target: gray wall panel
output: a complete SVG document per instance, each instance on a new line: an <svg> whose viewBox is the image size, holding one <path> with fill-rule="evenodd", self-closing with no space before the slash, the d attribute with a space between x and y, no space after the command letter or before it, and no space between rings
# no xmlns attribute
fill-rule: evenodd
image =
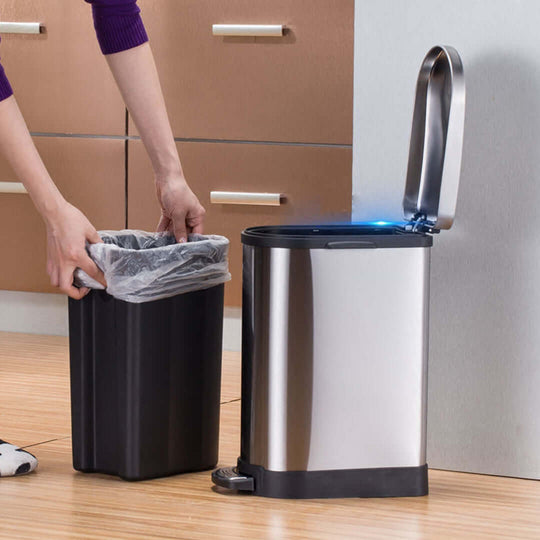
<svg viewBox="0 0 540 540"><path fill-rule="evenodd" d="M455 227L436 236L432 259L431 338L429 372L428 461L431 467L533 478L540 478L540 58L540 3L536 0L464 0L444 1L356 0L355 31L355 79L353 183L353 219L400 219L416 78L424 54L435 44L454 45L463 57L467 87L467 107L461 184Z"/></svg>

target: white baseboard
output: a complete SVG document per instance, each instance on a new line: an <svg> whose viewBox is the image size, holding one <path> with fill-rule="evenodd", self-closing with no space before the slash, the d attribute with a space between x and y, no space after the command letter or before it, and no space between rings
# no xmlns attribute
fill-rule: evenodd
<svg viewBox="0 0 540 540"><path fill-rule="evenodd" d="M0 295L0 330L3 331L68 336L67 302L67 297L59 294L37 293L1 290Z"/></svg>
<svg viewBox="0 0 540 540"><path fill-rule="evenodd" d="M0 331L40 334L68 336L67 296L59 294L37 293L0 290ZM223 350L239 351L241 346L241 312L239 308L225 308L225 314L223 332Z"/></svg>
<svg viewBox="0 0 540 540"><path fill-rule="evenodd" d="M231 351L241 351L241 335L242 331L241 308L225 307L224 314L223 337L223 349Z"/></svg>

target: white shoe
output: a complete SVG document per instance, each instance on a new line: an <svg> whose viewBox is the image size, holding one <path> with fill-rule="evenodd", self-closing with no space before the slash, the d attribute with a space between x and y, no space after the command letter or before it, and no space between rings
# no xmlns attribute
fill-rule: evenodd
<svg viewBox="0 0 540 540"><path fill-rule="evenodd" d="M36 469L38 462L37 458L30 453L16 446L1 440L0 441L0 477L21 475L29 473Z"/></svg>

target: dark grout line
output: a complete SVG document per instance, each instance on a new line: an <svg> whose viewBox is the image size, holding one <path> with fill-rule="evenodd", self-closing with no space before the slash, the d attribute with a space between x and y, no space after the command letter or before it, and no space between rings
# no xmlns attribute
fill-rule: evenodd
<svg viewBox="0 0 540 540"><path fill-rule="evenodd" d="M56 441L63 440L71 438L71 436L65 436L63 437L54 438L52 439L43 441L20 447L22 449L26 449ZM231 403L241 401L241 398L236 398L231 400L220 402L220 406L222 405Z"/></svg>
<svg viewBox="0 0 540 540"><path fill-rule="evenodd" d="M222 139L202 138L176 137L173 139L177 142L210 143L233 144L245 144L287 146L338 148L352 149L352 144L330 143L304 142L276 141L252 140L236 140ZM31 136L38 137L98 139L109 139L129 141L130 140L137 141L141 140L140 136L136 136L128 135L127 130L124 135L87 134L75 133L59 133L31 132Z"/></svg>
<svg viewBox="0 0 540 540"><path fill-rule="evenodd" d="M126 138L124 142L124 171L125 193L125 229L128 229L129 217L128 213L129 211L128 199L129 183L128 166L129 158L128 154L129 150L129 140ZM125 114L125 136L128 137L129 121L129 113L126 107Z"/></svg>
<svg viewBox="0 0 540 540"><path fill-rule="evenodd" d="M459 474L475 476L487 476L506 479L517 480L529 480L533 482L538 482L537 478L528 477L520 476L510 476L506 475L489 473L468 471L463 471L452 469L446 469L438 467L431 467L427 466L430 471L436 471L449 473L454 474Z"/></svg>
<svg viewBox="0 0 540 540"><path fill-rule="evenodd" d="M235 144L248 144L265 145L288 146L298 146L303 147L305 146L314 147L347 148L348 149L352 148L352 144L328 143L302 142L278 141L250 140L238 140L195 138L186 138L176 137L173 139L177 142L197 142ZM135 138L140 139L140 136Z"/></svg>
<svg viewBox="0 0 540 540"><path fill-rule="evenodd" d="M222 402L221 401L220 405L227 404L235 402L241 401L241 398L236 398L228 401Z"/></svg>
<svg viewBox="0 0 540 540"><path fill-rule="evenodd" d="M31 132L32 137L57 138L68 138L91 139L107 139L122 140L126 140L127 137L124 135L107 135L91 134L69 133L57 133L35 132Z"/></svg>
<svg viewBox="0 0 540 540"><path fill-rule="evenodd" d="M67 439L71 438L71 436L64 436L66 437L61 437L48 440L32 444L21 447L21 449L25 449L33 447L51 442Z"/></svg>

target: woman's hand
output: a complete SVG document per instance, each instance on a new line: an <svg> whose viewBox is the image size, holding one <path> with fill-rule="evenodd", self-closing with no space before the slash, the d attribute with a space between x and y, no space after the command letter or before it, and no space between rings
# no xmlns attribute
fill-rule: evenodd
<svg viewBox="0 0 540 540"><path fill-rule="evenodd" d="M158 225L158 232L171 231L178 242L186 241L188 232L202 233L202 229L205 211L185 180L172 130L169 121L151 48L147 42L138 46L105 56L132 118L139 132L151 162L156 179L157 194L162 208L162 216Z"/></svg>
<svg viewBox="0 0 540 540"><path fill-rule="evenodd" d="M178 243L187 241L187 234L192 233L198 233L202 235L205 210L195 195L191 190L183 177L179 176L164 181L156 180L157 193L162 209L162 214L157 229L158 232L168 231L173 233Z"/></svg>
<svg viewBox="0 0 540 540"><path fill-rule="evenodd" d="M47 236L47 271L50 277L51 284L75 299L81 299L89 292L89 288L76 288L73 284L73 273L78 266L91 277L106 286L105 278L103 274L89 256L85 248L86 242L95 243L103 242L95 229L81 211L64 201L57 211L46 218Z"/></svg>

